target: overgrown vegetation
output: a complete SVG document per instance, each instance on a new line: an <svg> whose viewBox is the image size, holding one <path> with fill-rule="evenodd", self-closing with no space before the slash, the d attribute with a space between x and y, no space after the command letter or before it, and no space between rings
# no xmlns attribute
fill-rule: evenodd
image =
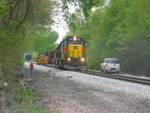
<svg viewBox="0 0 150 113"><path fill-rule="evenodd" d="M33 35L30 34L36 34L40 33L41 29L45 29L46 31L50 30L46 33L48 33L50 39L51 32L53 35L56 34L52 32L51 31L52 30L47 27L44 26L47 25L51 25L53 21L51 17L54 8L56 4L56 2L49 0L1 0L0 3L0 25L1 23L0 30L0 70L1 75L8 76L21 76L21 70L24 62L23 57L25 52L30 50L32 47L31 41L32 42L34 41L30 39L32 38L33 40ZM41 33L43 34L39 34L38 38L43 38L45 37L41 35L48 35L45 33L46 34ZM57 38L57 37L58 36L52 36L52 40L54 41L54 37ZM54 42L49 43L51 44ZM44 36L47 37L48 37L48 36Z"/></svg>
<svg viewBox="0 0 150 113"><path fill-rule="evenodd" d="M97 5L90 3L90 0L86 0L88 1L86 2L90 4L90 9L96 6L100 6L94 9L96 10L92 12L90 12L90 16L85 20L84 16L85 17L87 17L87 15L83 15L82 11L76 11L74 15L73 13L68 23L71 31L71 34L78 35L85 37L88 41L88 61L89 68L96 69L98 68L100 63L102 62L104 58L109 57L115 57L120 58L122 71L129 73L142 75L146 75L150 76L150 71L149 67L150 61L150 15L150 5L150 1L148 0L112 0L111 1L106 3L101 6L96 3ZM74 4L82 2L83 4L81 5L87 5L81 0L77 0ZM83 13L85 9L82 8ZM100 1L104 1L102 0L97 0ZM67 0L70 1L72 0Z"/></svg>
<svg viewBox="0 0 150 113"><path fill-rule="evenodd" d="M37 53L38 54L42 54L49 51L54 50L56 48L56 44L55 43L58 38L58 33L54 32L55 31L51 32L48 31L44 29L43 30L37 33L35 33L31 34L32 39L31 40L32 50L30 51L33 51Z"/></svg>
<svg viewBox="0 0 150 113"><path fill-rule="evenodd" d="M39 97L37 96L39 93L40 92L33 91L28 87L20 87L20 88L16 90L15 95L16 100L17 100L21 101L18 103L22 103L17 107L19 107L22 109L19 111L23 112L32 113L48 113L48 110L42 106L40 105L36 105L36 106L32 103L36 101L37 101Z"/></svg>
<svg viewBox="0 0 150 113"><path fill-rule="evenodd" d="M41 92L34 90L32 90L29 86L29 84L25 82L20 79L18 80L15 76L14 78L13 76L6 79L5 82L7 82L8 86L3 89L0 89L0 112L4 113L6 112L23 113L60 113L62 112L58 110L54 111L51 111L51 109L49 109L47 105L42 103L43 100L47 98L47 97L42 94ZM0 82L2 82L2 79L0 79ZM1 87L3 85L1 84L0 84Z"/></svg>
<svg viewBox="0 0 150 113"><path fill-rule="evenodd" d="M42 99L41 95L40 97L40 92L34 91L30 89L32 88L28 87L20 87L20 88L16 90L15 98L19 100L20 101L20 105L18 107L22 108L21 109L20 111L26 113L61 113L61 111L57 110L54 112L51 111L44 107L45 106L39 105L38 105L33 104L37 101Z"/></svg>

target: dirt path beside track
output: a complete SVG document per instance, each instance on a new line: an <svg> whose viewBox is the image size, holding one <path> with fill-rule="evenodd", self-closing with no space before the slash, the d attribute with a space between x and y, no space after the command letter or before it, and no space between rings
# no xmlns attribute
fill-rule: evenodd
<svg viewBox="0 0 150 113"><path fill-rule="evenodd" d="M150 87L138 84L130 83L122 81L101 77L91 76L84 74L52 68L39 65L35 65L35 68L32 76L29 73L28 63L26 63L25 66L24 72L25 74L24 79L27 80L31 87L34 89L42 92L44 96L44 98L41 102L43 105L47 106L49 110L55 111L59 110L63 113L149 113L150 111Z"/></svg>
<svg viewBox="0 0 150 113"><path fill-rule="evenodd" d="M38 70L34 69L34 71L32 75L29 74L29 69L30 68L26 67L24 69L24 80L28 82L32 88L43 93L43 98L44 98L41 102L44 106L48 107L49 110L54 112L57 111L61 111L61 113L97 113L99 112L95 112L91 109L78 103L77 104L76 98L72 99L71 100L68 94L71 92L72 93L77 91L73 89L69 89L72 87L76 88L80 87L79 84L76 83L72 81L69 81L69 77L65 78L63 78L55 76L55 74L64 71L62 70L57 70L53 68L46 68L46 70ZM84 95L83 96L84 98Z"/></svg>

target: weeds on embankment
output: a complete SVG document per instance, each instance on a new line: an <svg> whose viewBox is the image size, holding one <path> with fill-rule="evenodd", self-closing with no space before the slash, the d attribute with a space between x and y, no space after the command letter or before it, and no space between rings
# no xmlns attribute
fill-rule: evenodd
<svg viewBox="0 0 150 113"><path fill-rule="evenodd" d="M54 112L50 111L47 107L44 106L47 106L41 103L41 102L45 97L38 91L32 90L27 83L21 80L22 79L17 79L13 77L10 77L5 80L7 82L8 86L2 92L1 90L0 99L0 112L7 112L11 111L11 113L43 113L60 113L62 112L58 110Z"/></svg>

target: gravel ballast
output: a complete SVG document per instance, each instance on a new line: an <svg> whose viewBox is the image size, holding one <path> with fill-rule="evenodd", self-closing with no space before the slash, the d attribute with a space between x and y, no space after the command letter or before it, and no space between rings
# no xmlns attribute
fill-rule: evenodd
<svg viewBox="0 0 150 113"><path fill-rule="evenodd" d="M25 62L25 68L24 72L25 74L24 79L31 79L30 84L33 88L42 92L46 94L47 95L45 99L43 101L49 108L50 109L54 111L59 110L63 113L150 113L150 87L147 85L143 85L135 83L127 82L119 80L111 79L103 77L93 76L86 74L71 71L61 70L54 68L44 66L40 65L35 65L34 71L32 76L29 73L29 63Z"/></svg>

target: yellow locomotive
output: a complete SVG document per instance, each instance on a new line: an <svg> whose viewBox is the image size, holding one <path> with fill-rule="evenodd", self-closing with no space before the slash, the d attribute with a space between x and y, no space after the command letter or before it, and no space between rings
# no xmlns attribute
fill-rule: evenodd
<svg viewBox="0 0 150 113"><path fill-rule="evenodd" d="M56 64L57 64L61 67L68 69L79 69L83 70L87 69L86 60L86 44L87 46L86 40L81 37L75 36L69 36L65 38L60 42L60 43L57 48L56 48L54 57L56 62Z"/></svg>

